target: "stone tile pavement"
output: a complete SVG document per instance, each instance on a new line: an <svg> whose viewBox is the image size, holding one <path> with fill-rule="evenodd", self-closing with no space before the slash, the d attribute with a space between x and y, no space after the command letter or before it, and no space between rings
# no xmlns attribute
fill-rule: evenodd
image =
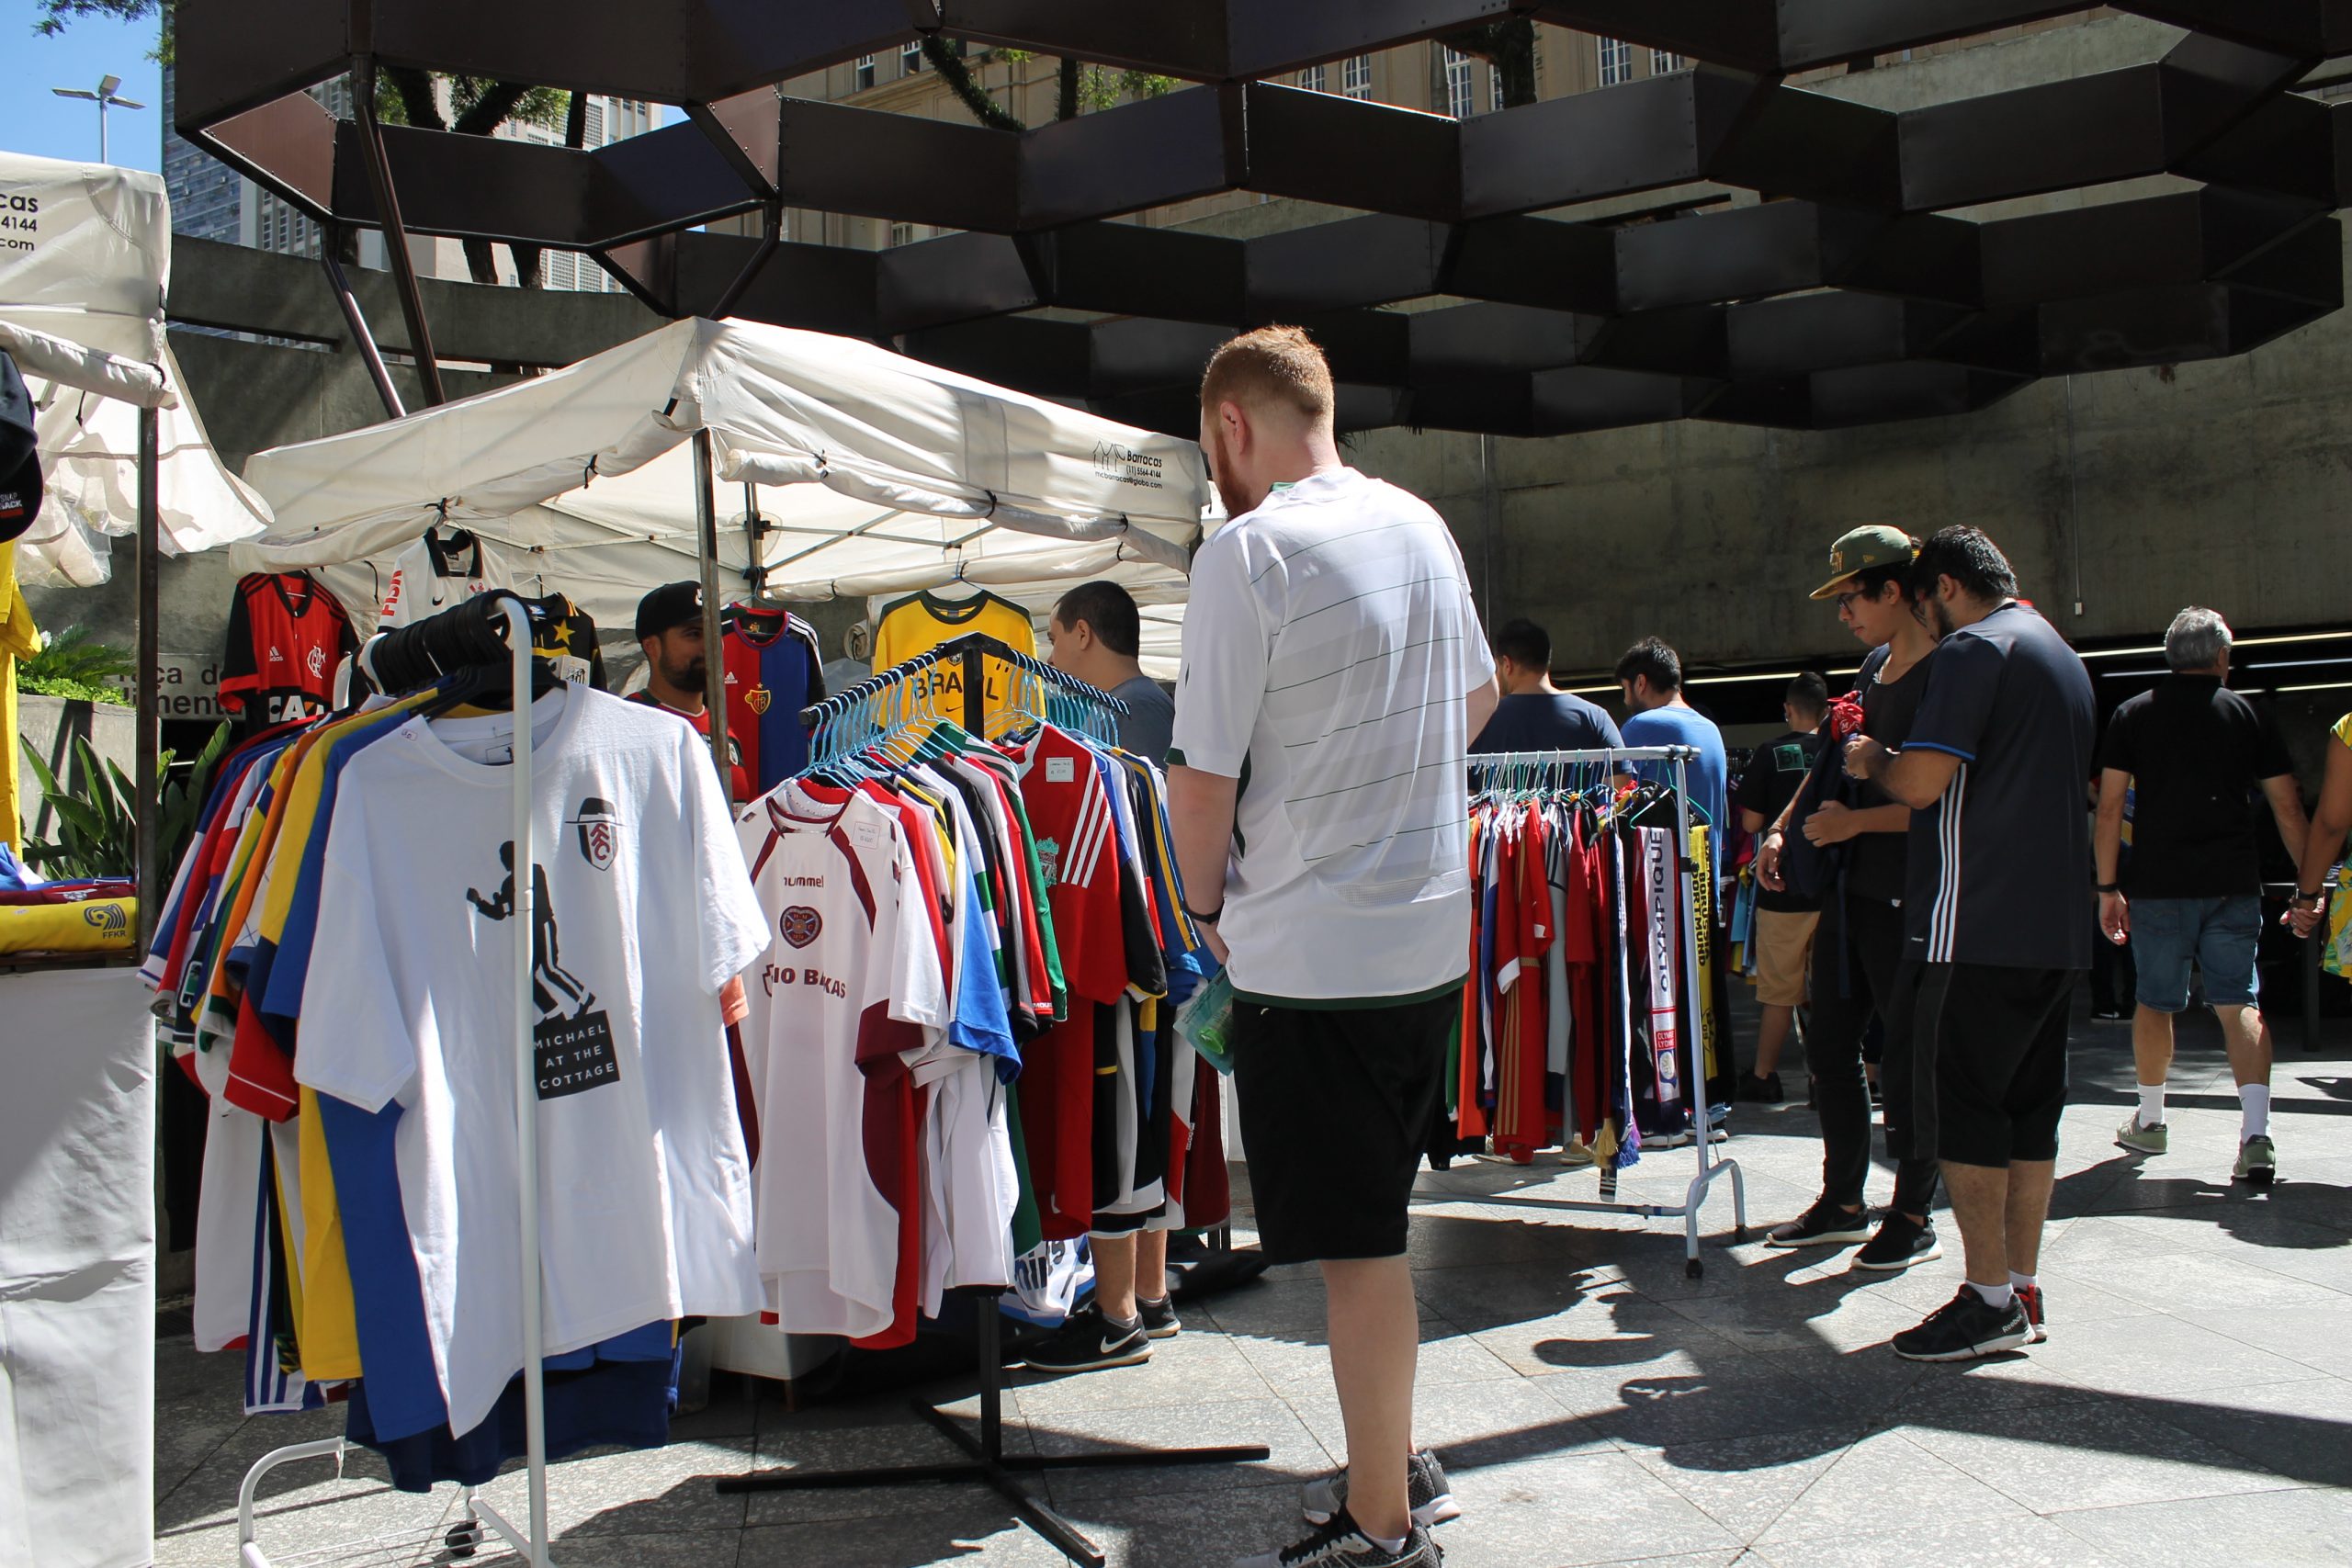
<svg viewBox="0 0 2352 1568"><path fill-rule="evenodd" d="M2210 1019L2188 1026L2173 1079L2173 1153L2142 1161L2110 1146L2132 1077L2126 1029L2080 1021L2057 1209L2044 1260L2052 1339L2027 1354L1954 1369L1900 1362L1883 1341L1948 1297L1961 1278L1955 1233L1943 1260L1885 1281L1846 1272L1844 1258L1731 1244L1728 1186L1709 1206L1705 1277L1689 1280L1672 1223L1544 1212L1504 1200L1592 1194L1590 1171L1470 1163L1423 1176L1412 1248L1423 1330L1419 1429L1445 1458L1466 1517L1441 1533L1451 1568L1726 1568L1973 1562L2090 1568L2195 1555L2249 1564L2352 1563L2352 1032L2335 1024L2322 1056L2282 1046L2274 1120L2284 1180L2267 1194L2231 1188L2235 1099ZM1272 1457L1258 1465L1055 1474L1049 1497L1125 1568L1214 1568L1291 1535L1298 1483L1336 1464L1344 1444L1321 1341L1320 1288L1306 1270L1277 1269L1262 1283L1186 1311L1186 1328L1145 1367L1057 1380L1018 1373L1006 1405L1010 1443L1041 1450L1263 1441ZM935 1462L956 1457L893 1396L791 1413L772 1390L721 1377L710 1410L683 1422L664 1450L589 1456L553 1467L557 1562L580 1568L908 1568L929 1563L1045 1568L1062 1560L978 1487L943 1485L720 1497L711 1479L768 1466ZM198 1357L168 1323L159 1351L158 1562L233 1565L236 1486L254 1457L274 1445L335 1433L340 1415L241 1420L236 1357ZM278 1562L376 1533L418 1541L455 1501L392 1492L372 1456L358 1454L338 1480L317 1460L275 1472L262 1486L262 1539ZM1815 1192L1818 1150L1810 1112L1798 1103L1738 1111L1729 1151L1746 1169L1752 1232L1797 1212ZM1674 1201L1692 1162L1685 1151L1653 1156L1623 1179L1626 1199ZM519 1516L523 1489L510 1473L489 1495ZM397 1543L368 1562L442 1562Z"/></svg>

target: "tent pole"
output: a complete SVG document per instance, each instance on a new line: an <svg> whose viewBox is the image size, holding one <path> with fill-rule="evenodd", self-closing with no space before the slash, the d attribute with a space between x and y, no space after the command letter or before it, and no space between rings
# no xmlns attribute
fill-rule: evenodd
<svg viewBox="0 0 2352 1568"><path fill-rule="evenodd" d="M322 225L322 262L339 307L389 415L394 419L403 418L406 412L343 266L339 253L344 226L332 219Z"/></svg>
<svg viewBox="0 0 2352 1568"><path fill-rule="evenodd" d="M706 650L706 699L709 719L709 737L723 791L727 793L730 807L740 803L733 800L725 695L725 651L720 627L714 462L711 437L707 429L696 429L692 437L696 486L697 543Z"/></svg>
<svg viewBox="0 0 2352 1568"><path fill-rule="evenodd" d="M364 161L411 342L428 405L439 405L447 400L426 320L413 259L411 255L374 105L377 73L374 55L363 52L352 57L354 108L360 130Z"/></svg>
<svg viewBox="0 0 2352 1568"><path fill-rule="evenodd" d="M160 511L159 484L160 415L155 408L142 406L138 417L136 574L136 690L134 774L138 793L134 833L134 858L138 900L135 953L144 956L154 931L162 887L160 860L161 781L159 777L160 722L158 688Z"/></svg>

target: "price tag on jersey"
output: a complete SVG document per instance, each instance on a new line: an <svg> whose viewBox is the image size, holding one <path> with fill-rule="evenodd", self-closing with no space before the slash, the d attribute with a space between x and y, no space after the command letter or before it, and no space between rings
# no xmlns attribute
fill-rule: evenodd
<svg viewBox="0 0 2352 1568"><path fill-rule="evenodd" d="M1076 782L1076 761L1074 758L1064 756L1051 756L1046 759L1046 779L1047 784L1069 784Z"/></svg>
<svg viewBox="0 0 2352 1568"><path fill-rule="evenodd" d="M545 1018L534 1030L537 1095L543 1101L575 1094L617 1080L617 1060L615 1041L607 1013L598 1009L573 1018Z"/></svg>
<svg viewBox="0 0 2352 1568"><path fill-rule="evenodd" d="M850 823L851 837L858 847L869 848L878 847L881 841L881 824L866 820L860 820Z"/></svg>

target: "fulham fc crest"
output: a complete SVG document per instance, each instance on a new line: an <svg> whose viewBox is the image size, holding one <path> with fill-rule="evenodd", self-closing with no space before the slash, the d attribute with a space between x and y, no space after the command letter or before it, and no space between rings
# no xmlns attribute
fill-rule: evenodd
<svg viewBox="0 0 2352 1568"><path fill-rule="evenodd" d="M576 827L580 851L584 860L598 871L609 870L616 855L621 820L609 802L596 797L584 797L570 823Z"/></svg>
<svg viewBox="0 0 2352 1568"><path fill-rule="evenodd" d="M822 928L821 917L818 909L804 906L794 906L784 910L779 920L779 935L795 949L804 949L819 938Z"/></svg>

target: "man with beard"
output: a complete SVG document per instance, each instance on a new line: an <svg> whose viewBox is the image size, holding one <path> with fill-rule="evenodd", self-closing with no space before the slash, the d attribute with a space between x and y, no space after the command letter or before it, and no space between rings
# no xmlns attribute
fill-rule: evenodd
<svg viewBox="0 0 2352 1568"><path fill-rule="evenodd" d="M1897 1158L1938 1158L1965 1252L1966 1280L1952 1302L1892 1341L1897 1355L1918 1360L1962 1360L2017 1348L2043 1337L2042 1292L2035 1274L2067 1090L2067 1002L2090 960L2091 843L2081 795L2096 731L2092 684L2081 660L2041 615L2018 601L2018 584L2007 558L1981 530L1951 526L1928 540L1912 568L1908 592L1939 639L1911 732L1898 751L1865 735L1849 741L1844 763L1852 776L1873 780L1914 812L1907 836L1905 962L1887 1016L1890 1036L1885 1070L1890 1151Z"/></svg>
<svg viewBox="0 0 2352 1568"><path fill-rule="evenodd" d="M684 719L707 740L711 728L706 700L707 663L701 587L696 581L685 581L662 585L645 594L636 611L635 632L646 659L647 687L628 700L658 707ZM730 736L729 801L739 805L754 797L748 774Z"/></svg>
<svg viewBox="0 0 2352 1568"><path fill-rule="evenodd" d="M1424 501L1345 466L1334 437L1334 384L1322 353L1303 330L1269 326L1227 342L1209 361L1202 387L1202 443L1231 522L1204 543L1193 564L1170 768L1170 815L1187 907L1230 972L1235 1089L1262 1249L1272 1262L1318 1262L1327 1291L1328 1338L1348 1447L1348 1470L1305 1488L1306 1539L1241 1567L1435 1568L1428 1528L1458 1513L1436 1460L1412 1445L1419 1323L1407 1255L1409 1196L1434 1113L1467 969L1471 921L1464 758L1499 698L1460 554L1443 522Z"/></svg>

